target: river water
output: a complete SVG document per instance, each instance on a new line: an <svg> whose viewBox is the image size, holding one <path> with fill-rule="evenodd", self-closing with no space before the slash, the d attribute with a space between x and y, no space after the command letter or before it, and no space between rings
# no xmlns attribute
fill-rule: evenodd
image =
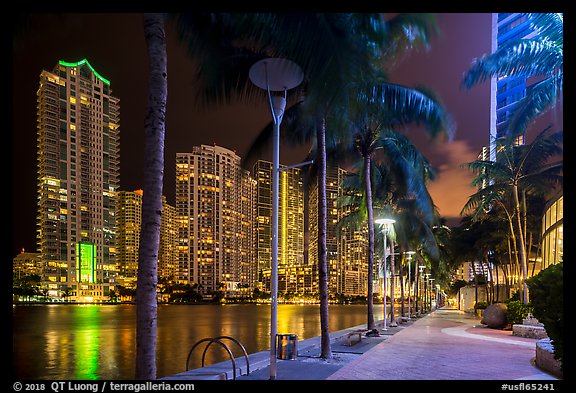
<svg viewBox="0 0 576 393"><path fill-rule="evenodd" d="M13 358L14 378L20 380L79 380L100 379L111 380L134 379L136 346L136 306L125 305L13 305ZM159 305L157 328L157 374L158 378L186 371L186 360L190 350L195 343L204 338L224 335L233 337L241 342L249 354L269 349L270 331L270 305L238 304L234 305ZM278 306L278 333L294 333L302 340L320 335L319 305L301 304L296 305L282 304ZM367 305L331 305L329 309L329 328L331 332L367 323ZM206 352L205 365L229 359L220 345L211 345ZM199 345L190 361L190 368L200 367L204 345ZM374 305L374 321L382 320L382 305ZM227 341L237 359L242 353L233 343Z"/></svg>

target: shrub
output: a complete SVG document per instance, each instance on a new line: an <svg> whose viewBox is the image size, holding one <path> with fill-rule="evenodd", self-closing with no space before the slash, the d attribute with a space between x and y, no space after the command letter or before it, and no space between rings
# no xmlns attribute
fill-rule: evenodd
<svg viewBox="0 0 576 393"><path fill-rule="evenodd" d="M548 336L553 341L555 358L562 362L563 356L563 262L550 266L527 280L531 301L534 308L533 315L543 324Z"/></svg>
<svg viewBox="0 0 576 393"><path fill-rule="evenodd" d="M475 310L480 309L486 309L488 307L488 303L484 301L480 301L475 303L474 308Z"/></svg>
<svg viewBox="0 0 576 393"><path fill-rule="evenodd" d="M530 304L524 305L522 301L518 300L507 300L507 306L506 315L507 319L510 324L522 324L523 320L527 317L528 313L534 314L532 305Z"/></svg>

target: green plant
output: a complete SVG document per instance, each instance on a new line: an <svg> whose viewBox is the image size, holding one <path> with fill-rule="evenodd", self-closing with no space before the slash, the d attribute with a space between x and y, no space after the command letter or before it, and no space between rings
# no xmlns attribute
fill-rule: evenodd
<svg viewBox="0 0 576 393"><path fill-rule="evenodd" d="M528 314L529 313L533 313L533 308L531 304L526 305L520 300L509 300L505 303L507 304L506 315L509 324L521 324Z"/></svg>
<svg viewBox="0 0 576 393"><path fill-rule="evenodd" d="M486 309L488 307L488 303L484 301L480 301L475 303L474 308L475 310L480 309Z"/></svg>
<svg viewBox="0 0 576 393"><path fill-rule="evenodd" d="M531 301L534 307L533 314L544 326L548 336L553 341L555 358L562 362L563 358L563 262L550 266L531 278L527 280L527 282L530 292Z"/></svg>

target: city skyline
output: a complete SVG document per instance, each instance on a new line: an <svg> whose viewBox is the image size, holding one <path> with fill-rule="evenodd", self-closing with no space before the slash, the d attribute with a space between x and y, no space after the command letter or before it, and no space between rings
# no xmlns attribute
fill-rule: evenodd
<svg viewBox="0 0 576 393"><path fill-rule="evenodd" d="M86 58L102 76L112 81L112 87L122 106L120 117L120 190L142 189L143 120L146 92L146 55L140 14L42 14L31 17L30 27L13 47L13 84L18 87L13 90L13 214L13 256L23 248L29 251L36 251L35 213L36 209L35 172L36 145L35 104L38 77L43 69L51 69L58 60L75 62ZM450 143L430 142L419 129L405 130L439 171L438 179L430 184L430 191L441 214L455 224L460 209L474 190L470 184L472 175L457 165L475 160L482 146L488 144L489 130L489 82L465 92L460 86L461 76L474 58L490 51L491 14L464 14L437 14L441 35L432 38L430 48L407 54L390 72L392 81L414 87L422 84L433 88L457 122L456 138ZM270 121L265 103L258 107L241 104L204 112L193 108L193 65L171 26L167 24L168 57L168 102L164 186L164 192L170 204L174 204L176 152L192 151L192 145L215 144L238 152L238 156L244 156L256 133ZM300 161L309 147L305 146L295 149L281 148L281 162L287 166ZM105 23L107 29L95 29Z"/></svg>

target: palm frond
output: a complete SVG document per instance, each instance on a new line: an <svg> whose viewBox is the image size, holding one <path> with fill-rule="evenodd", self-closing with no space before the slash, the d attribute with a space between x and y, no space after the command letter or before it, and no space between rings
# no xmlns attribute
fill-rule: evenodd
<svg viewBox="0 0 576 393"><path fill-rule="evenodd" d="M558 102L558 98L562 97L563 89L563 72L561 71L549 77L530 86L527 91L527 95L517 102L516 106L509 121L509 128L511 131L508 135L509 140L512 140L525 131L528 126L539 116L544 113Z"/></svg>

